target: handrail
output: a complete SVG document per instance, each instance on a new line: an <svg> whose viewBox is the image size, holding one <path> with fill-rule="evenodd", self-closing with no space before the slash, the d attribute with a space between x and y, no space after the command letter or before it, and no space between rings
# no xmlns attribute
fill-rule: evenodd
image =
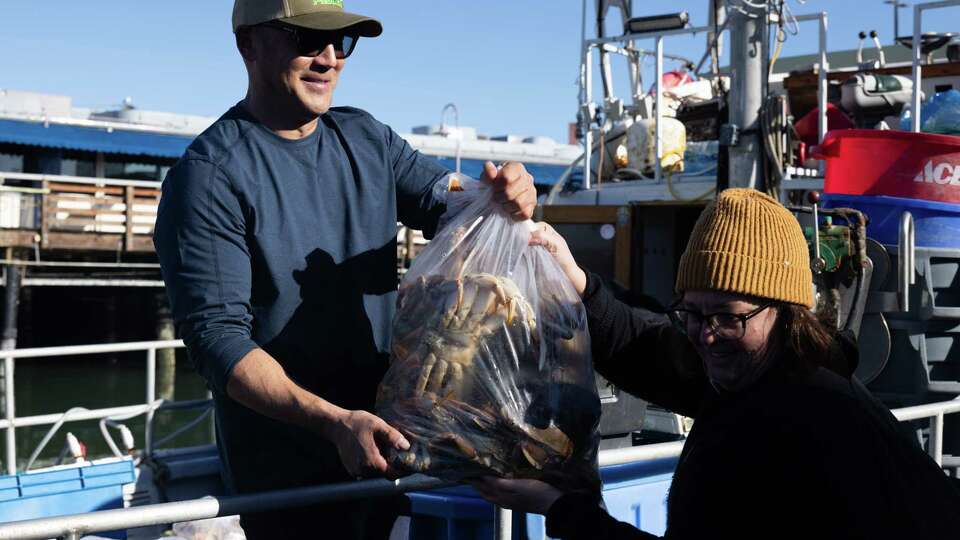
<svg viewBox="0 0 960 540"><path fill-rule="evenodd" d="M580 94L583 100L580 104L580 111L586 124L584 135L584 160L583 165L585 190L591 188L592 155L593 149L593 135L590 125L592 121L591 107L593 99L592 52L609 44L623 42L630 42L641 39L655 39L655 45L655 133L656 157L654 182L660 183L662 179L661 163L662 155L662 135L661 128L662 106L663 38L667 36L688 35L711 32L713 28L709 26L701 26L669 30L648 32L584 40L581 56ZM827 56L827 11L822 11L817 13L798 15L794 17L797 22L818 21L818 44L819 60L818 83L818 138L822 143L827 131L827 74L829 67ZM603 147L604 141L600 140L600 152L604 151ZM949 0L959 4L960 0Z"/></svg>
<svg viewBox="0 0 960 540"><path fill-rule="evenodd" d="M225 497L207 497L186 501L15 522L0 525L0 540L11 539L29 540L55 537L78 538L83 534L227 516L253 510L264 510L324 502L341 501L398 494L416 490L431 490L453 484L421 475L414 476L392 481L378 479L273 491L256 494ZM960 398L948 401L921 405L893 410L894 415L899 421L933 418L929 443L931 456L942 465L942 432L944 415L960 412ZM676 441L628 448L600 451L598 461L601 466L675 457L680 454L685 441Z"/></svg>
<svg viewBox="0 0 960 540"><path fill-rule="evenodd" d="M149 341L88 345L46 347L5 350L0 350L0 356L3 360L4 368L4 394L5 416L0 422L0 429L5 430L5 441L6 445L5 462L7 474L16 474L17 468L16 428L86 420L101 419L140 413L146 413L147 417L145 427L145 451L149 454L152 450L152 428L153 414L158 407L156 396L156 351L160 349L181 348L185 346L182 340ZM146 382L145 401L141 404L81 411L75 413L64 419L62 413L19 417L15 416L15 360L56 356L93 354L115 352L134 352L146 351Z"/></svg>
<svg viewBox="0 0 960 540"><path fill-rule="evenodd" d="M141 187L155 189L159 189L161 185L160 181L137 180L93 177L47 174L8 172L4 172L0 171L0 181L7 179L20 180L41 183L45 181L54 182L74 183L78 184L102 186L129 187Z"/></svg>
<svg viewBox="0 0 960 540"><path fill-rule="evenodd" d="M911 132L921 132L921 81L922 77L921 56L922 11L928 10L960 6L960 0L944 0L913 5L912 65L912 78L913 86L912 91Z"/></svg>

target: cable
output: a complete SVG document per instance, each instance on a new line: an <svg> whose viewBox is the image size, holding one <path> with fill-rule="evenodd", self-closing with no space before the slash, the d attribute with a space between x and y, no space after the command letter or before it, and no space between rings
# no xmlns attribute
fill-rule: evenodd
<svg viewBox="0 0 960 540"><path fill-rule="evenodd" d="M29 458L23 471L28 471L32 466L50 440L71 415L80 412L87 412L88 409L81 407L74 407L63 413L57 421L50 428Z"/></svg>

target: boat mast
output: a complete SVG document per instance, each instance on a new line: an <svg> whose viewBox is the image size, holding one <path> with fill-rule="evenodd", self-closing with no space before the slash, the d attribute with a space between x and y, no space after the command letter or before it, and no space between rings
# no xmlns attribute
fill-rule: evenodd
<svg viewBox="0 0 960 540"><path fill-rule="evenodd" d="M729 146L729 187L764 188L764 170L762 166L761 153L759 114L767 88L766 65L766 45L768 10L766 2L761 5L748 2L739 2L735 5L728 6L727 13L730 31L730 64L731 91L728 98L729 114L729 124L724 143Z"/></svg>

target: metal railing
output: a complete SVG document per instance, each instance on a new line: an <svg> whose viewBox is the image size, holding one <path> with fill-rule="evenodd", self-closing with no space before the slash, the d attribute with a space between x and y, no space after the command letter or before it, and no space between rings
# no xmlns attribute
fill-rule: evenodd
<svg viewBox="0 0 960 540"><path fill-rule="evenodd" d="M147 413L145 452L153 446L150 440L152 413L157 409L156 390L156 350L184 347L182 340L171 340L109 344L38 348L1 351L7 371L5 400L7 415L0 423L0 428L7 430L7 470L13 474L10 463L16 463L15 428L71 421L108 418L140 413ZM419 475L393 481L378 479L272 491L255 494L221 497L208 497L192 500L0 524L0 540L9 539L79 538L85 534L233 515L246 512L398 494L448 486L452 483ZM15 359L131 351L145 351L147 378L144 404L83 411L65 419L63 414L42 415L20 418L14 416L13 383L13 369ZM930 418L927 452L939 465L944 466L943 433L945 415L960 412L960 397L953 400L898 409L891 411L900 422ZM599 466L617 465L680 456L684 441L664 443L600 451ZM495 539L500 540L510 537L511 511L498 508L495 512ZM949 466L960 467L960 460L951 456Z"/></svg>
<svg viewBox="0 0 960 540"><path fill-rule="evenodd" d="M0 525L0 540L13 539L26 540L52 538L79 539L83 534L227 516L252 511L259 511L327 502L393 495L414 491L435 489L452 485L452 483L420 475L414 475L397 480L369 480L266 492L257 494L223 497L205 497L193 500L40 519L28 520ZM931 418L930 432L927 443L928 454L942 467L944 459L942 450L944 415L960 412L960 397L950 401L920 405L893 410L894 415L900 422ZM683 447L683 440L635 447L601 451L599 457L599 466L617 465L679 456ZM511 512L497 507L494 511L495 522L494 539L501 540L510 538ZM960 466L955 458L952 467Z"/></svg>
<svg viewBox="0 0 960 540"><path fill-rule="evenodd" d="M960 6L960 0L947 0L942 1L917 4L913 6L912 64L912 77L913 81L911 119L911 131L920 133L921 125L921 81L922 77L921 50L922 18L924 11L929 10Z"/></svg>
<svg viewBox="0 0 960 540"><path fill-rule="evenodd" d="M173 349L185 347L182 340L168 340L108 344L50 347L7 350L0 350L4 368L4 418L0 420L0 429L5 430L6 453L5 458L5 467L8 474L16 474L17 455L16 440L16 428L33 426L52 425L62 422L69 422L119 417L146 413L145 438L145 452L149 454L152 448L152 424L154 413L161 405L156 396L156 351L162 349ZM20 417L16 417L15 386L15 360L35 358L137 351L145 351L146 368L145 403L131 405L72 412L68 414L60 413Z"/></svg>
<svg viewBox="0 0 960 540"><path fill-rule="evenodd" d="M670 30L648 32L585 40L582 51L580 86L583 100L580 104L580 111L589 111L593 101L593 71L592 57L594 49L615 52L620 51L603 49L609 45L619 43L630 43L642 39L655 39L655 94L654 98L655 140L655 182L660 183L662 178L661 161L663 156L661 122L663 102L662 78L663 74L663 41L665 36L690 35L713 32L711 25ZM827 75L829 68L827 56L827 12L799 15L794 17L797 22L818 21L818 50L819 58L818 81L818 140L822 142L827 130ZM584 187L588 190L591 186L591 179L593 143L593 130L588 127L585 131L583 168L584 174ZM605 141L601 140L598 147L602 153ZM940 3L958 3L953 1Z"/></svg>

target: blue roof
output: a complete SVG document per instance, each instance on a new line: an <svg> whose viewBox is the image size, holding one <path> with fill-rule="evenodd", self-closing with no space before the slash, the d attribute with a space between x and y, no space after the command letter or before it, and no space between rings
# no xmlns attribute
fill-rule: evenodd
<svg viewBox="0 0 960 540"><path fill-rule="evenodd" d="M180 158L194 137L114 129L56 124L48 124L14 120L0 119L0 143L6 143L116 154L141 155L168 158Z"/></svg>
<svg viewBox="0 0 960 540"><path fill-rule="evenodd" d="M569 166L564 165L542 164L533 163L524 161L523 163L526 169L534 178L535 185L547 185L552 186L560 177ZM484 161L473 159L461 159L461 172L464 174L473 178L479 179L481 175ZM452 170L455 168L455 158L437 157L436 159L444 166Z"/></svg>

